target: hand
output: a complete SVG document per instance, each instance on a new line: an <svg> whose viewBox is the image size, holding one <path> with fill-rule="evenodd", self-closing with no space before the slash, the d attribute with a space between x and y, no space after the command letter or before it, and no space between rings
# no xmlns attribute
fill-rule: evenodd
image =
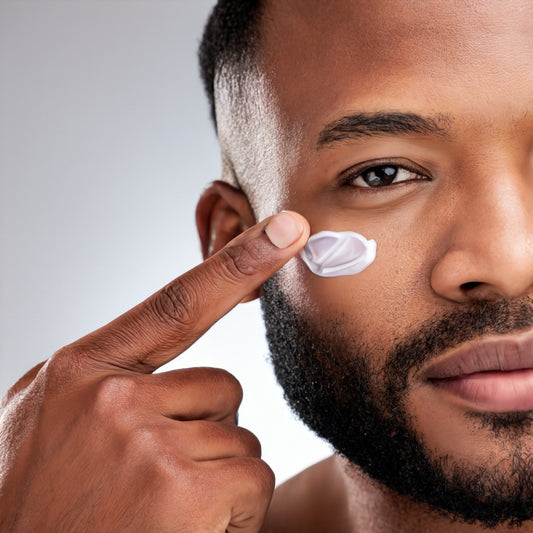
<svg viewBox="0 0 533 533"><path fill-rule="evenodd" d="M260 528L273 491L274 479L272 472L260 458L260 444L250 432L236 425L236 412L243 395L238 381L228 373L219 369L193 368L152 375L153 371L184 351L221 317L268 278L303 247L309 234L307 221L295 213L281 213L247 230L210 258L106 326L61 349L21 379L5 396L0 413L0 531L57 532L179 531L184 533L255 532Z"/></svg>

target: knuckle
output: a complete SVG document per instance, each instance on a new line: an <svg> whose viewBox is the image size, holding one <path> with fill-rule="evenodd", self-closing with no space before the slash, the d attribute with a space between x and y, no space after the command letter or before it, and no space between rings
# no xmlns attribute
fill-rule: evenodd
<svg viewBox="0 0 533 533"><path fill-rule="evenodd" d="M239 280L245 277L251 277L264 270L266 261L268 257L265 243L258 239L255 239L244 244L240 244L229 246L223 249L219 255L220 265L227 276L232 280Z"/></svg>
<svg viewBox="0 0 533 533"><path fill-rule="evenodd" d="M264 496L269 495L273 492L275 484L275 475L274 473L267 463L260 459L252 458L247 459L248 465L248 470L250 477L253 481L253 486L259 495Z"/></svg>
<svg viewBox="0 0 533 533"><path fill-rule="evenodd" d="M154 425L138 427L131 431L126 446L127 450L125 454L143 473L159 483L174 483L178 479L182 484L194 469L194 462L183 454L178 452L175 443L169 446L167 436L163 428Z"/></svg>
<svg viewBox="0 0 533 533"><path fill-rule="evenodd" d="M257 437L250 431L245 428L238 428L240 434L239 439L245 451L247 456L253 457L260 458L262 453L261 443Z"/></svg>
<svg viewBox="0 0 533 533"><path fill-rule="evenodd" d="M256 460L256 472L257 478L260 483L260 487L263 493L270 494L273 492L275 485L275 475L273 471L267 463L261 460Z"/></svg>
<svg viewBox="0 0 533 533"><path fill-rule="evenodd" d="M7 404L9 402L15 397L19 395L24 392L28 392L36 383L36 378L41 371L41 369L46 365L46 360L34 367L24 375L14 384L8 389L5 396L0 402L0 411L2 410L2 406Z"/></svg>
<svg viewBox="0 0 533 533"><path fill-rule="evenodd" d="M153 478L164 478L174 471L176 467L174 457L165 450L162 441L161 436L155 427L145 426L141 426L129 431L127 440L125 442L125 450L124 454L130 464L137 465L139 469L148 474Z"/></svg>
<svg viewBox="0 0 533 533"><path fill-rule="evenodd" d="M50 359L52 359L59 363L60 362L72 361L74 359L78 357L78 350L76 346L72 344L70 344L63 347L56 351Z"/></svg>
<svg viewBox="0 0 533 533"><path fill-rule="evenodd" d="M172 326L180 325L183 326L193 326L196 320L194 312L198 305L199 291L192 290L189 286L182 281L178 279L160 291L152 304L154 313L162 322Z"/></svg>
<svg viewBox="0 0 533 533"><path fill-rule="evenodd" d="M165 450L158 450L154 455L154 449L146 450L146 461L149 465L148 469L153 479L156 479L159 485L163 484L171 486L174 492L176 489L176 480L178 480L180 486L187 478L187 474L190 469L185 466L185 461L177 459L175 455Z"/></svg>
<svg viewBox="0 0 533 533"><path fill-rule="evenodd" d="M165 455L160 448L161 448L161 438L156 428L152 426L140 426L131 430L129 437L129 444L133 454L137 455L143 460L149 459L150 463L157 463L157 459Z"/></svg>
<svg viewBox="0 0 533 533"><path fill-rule="evenodd" d="M211 369L210 378L212 390L218 390L222 394L223 394L233 410L237 410L241 403L243 398L243 389L241 384L235 376L226 370L222 369Z"/></svg>
<svg viewBox="0 0 533 533"><path fill-rule="evenodd" d="M74 345L67 345L58 350L49 358L44 367L46 375L48 386L54 389L60 389L64 388L65 384L83 375L81 351Z"/></svg>
<svg viewBox="0 0 533 533"><path fill-rule="evenodd" d="M243 389L241 384L237 378L227 370L213 367L197 367L193 368L182 370L184 379L202 384L206 390L215 391L217 395L225 400L224 403L231 405L232 409L236 410L242 402L243 394Z"/></svg>
<svg viewBox="0 0 533 533"><path fill-rule="evenodd" d="M123 414L125 410L130 410L132 404L138 396L138 386L134 378L124 374L111 374L103 378L97 383L94 401L94 406L97 411L107 416L111 413L119 413Z"/></svg>
<svg viewBox="0 0 533 533"><path fill-rule="evenodd" d="M207 370L209 370L210 378L215 386L216 385L227 388L241 395L242 393L242 387L238 379L231 373L228 370L220 368L211 368Z"/></svg>

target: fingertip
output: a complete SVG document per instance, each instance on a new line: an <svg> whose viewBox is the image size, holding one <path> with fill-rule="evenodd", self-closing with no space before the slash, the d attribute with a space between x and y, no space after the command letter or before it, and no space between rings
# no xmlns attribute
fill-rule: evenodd
<svg viewBox="0 0 533 533"><path fill-rule="evenodd" d="M281 249L287 248L297 242L302 241L302 246L306 241L309 234L309 225L306 219L301 215L293 211L282 211L270 219L264 229L265 233L273 245Z"/></svg>
<svg viewBox="0 0 533 533"><path fill-rule="evenodd" d="M310 234L310 224L304 216L299 213L294 211L285 210L282 212L290 214L293 217L298 220L302 227L302 232L299 239L302 244L302 246L306 244L309 238Z"/></svg>

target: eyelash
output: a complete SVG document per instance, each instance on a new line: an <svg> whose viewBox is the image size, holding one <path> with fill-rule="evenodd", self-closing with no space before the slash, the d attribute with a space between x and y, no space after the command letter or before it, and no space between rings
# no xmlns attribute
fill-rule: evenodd
<svg viewBox="0 0 533 533"><path fill-rule="evenodd" d="M360 166L350 169L342 174L340 185L355 188L359 190L365 190L365 192L374 193L382 192L382 190L395 186L415 181L430 180L429 176L419 168L401 163L396 163L387 161L381 162L373 162L362 167ZM392 178L395 180L399 171L406 171L415 175L415 178L403 180L398 182L394 181L388 184L374 186L368 185L355 185L354 182L358 179L362 179L364 175L382 169L394 169L395 176Z"/></svg>

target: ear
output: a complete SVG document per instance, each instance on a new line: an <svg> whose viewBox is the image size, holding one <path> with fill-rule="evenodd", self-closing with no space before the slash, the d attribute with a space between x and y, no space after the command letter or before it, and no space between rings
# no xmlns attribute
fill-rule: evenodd
<svg viewBox="0 0 533 533"><path fill-rule="evenodd" d="M202 248L202 252L204 259L217 252L236 236L255 224L255 217L247 198L242 190L236 188L223 181L213 181L202 194L198 202L196 210L196 222Z"/></svg>
<svg viewBox="0 0 533 533"><path fill-rule="evenodd" d="M204 259L219 251L230 241L238 235L256 223L255 216L247 198L243 191L222 181L213 181L202 194L198 202L196 210L196 222L199 235ZM242 300L249 301L260 296L260 289L258 289Z"/></svg>

